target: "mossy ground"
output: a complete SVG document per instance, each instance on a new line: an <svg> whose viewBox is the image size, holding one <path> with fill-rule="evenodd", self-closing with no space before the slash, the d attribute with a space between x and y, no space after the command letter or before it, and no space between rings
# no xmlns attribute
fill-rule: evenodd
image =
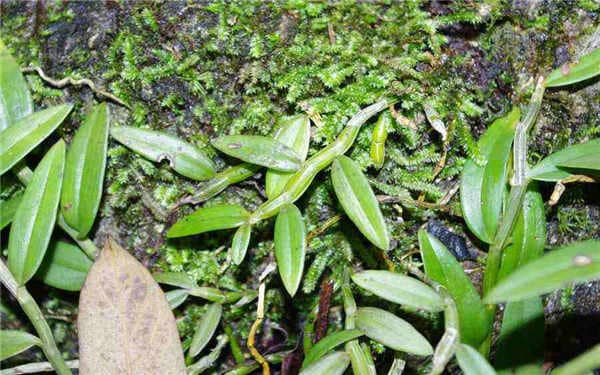
<svg viewBox="0 0 600 375"><path fill-rule="evenodd" d="M148 127L176 134L212 152L221 167L233 163L207 147L209 138L224 134L273 134L281 117L305 111L321 122L313 124L311 154L332 141L348 119L360 108L387 94L400 98L395 109L415 127L396 121L386 144L387 160L382 170L374 170L368 154L372 126L366 124L350 154L366 172L380 194L403 197L398 204L385 204L383 210L393 237L392 263L415 248L417 228L434 216L464 234L457 199L451 200L449 212L418 208L409 201L423 195L428 202L438 201L456 182L466 157L478 157L475 141L490 121L524 100L526 82L535 74L542 74L580 54L599 33L599 4L593 0L551 2L458 1L338 2L334 5L299 0L283 2L244 1L195 3L181 1L139 2L111 1L1 2L1 36L22 65L40 65L50 77L87 77L129 103L131 110L111 104L112 124ZM177 241L164 241L164 231L177 216L192 210L191 206L174 213L170 209L183 196L194 192L201 185L172 173L166 165L155 165L111 142L105 192L95 239L99 244L109 233L154 270L185 271L201 283L226 289L256 288L257 276L272 260L272 223L266 222L254 229L249 255L240 267L230 266L223 271L232 232L218 232ZM317 304L319 282L326 277L338 286L344 267L382 267L382 260L363 239L355 236L351 224L343 220L311 242L302 290L292 303L275 276L269 285L265 328L258 348L262 351L282 346L282 331L289 335L285 347L294 347L308 312ZM600 133L600 101L597 83L590 88L548 93L530 156L533 161L567 144ZM598 199L588 188L570 190L557 208L549 209L550 244L598 235ZM92 104L100 99L86 88L52 89L35 75L27 75L38 108L66 101L76 103L75 111L57 135L69 139ZM327 173L323 173L299 203L311 231L339 212ZM73 322L76 296L52 291L44 306L46 312L64 310L65 318L51 321L64 350L75 355ZM262 176L258 175L206 203L237 202L252 210L264 201ZM253 304L225 310L224 324L233 326L239 340L245 340L255 313ZM203 311L202 300L191 299L177 311L185 346L189 343L195 320ZM450 130L447 145L432 128L423 114L423 104L433 107ZM422 316L396 311L426 329L430 338L438 338L440 324L431 327ZM433 174L446 146L448 153L446 165L438 176ZM392 354L375 347L378 363L386 363ZM3 183L2 195L12 194L11 182ZM342 324L333 313L330 325ZM369 296L360 296L361 303L369 304ZM332 304L341 304L336 293ZM222 367L232 365L229 357ZM49 291L40 289L39 298Z"/></svg>

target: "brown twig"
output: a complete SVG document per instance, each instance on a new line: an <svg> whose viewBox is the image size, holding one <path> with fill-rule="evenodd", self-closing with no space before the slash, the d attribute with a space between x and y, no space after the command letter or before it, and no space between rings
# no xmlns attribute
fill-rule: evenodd
<svg viewBox="0 0 600 375"><path fill-rule="evenodd" d="M306 243L308 244L314 238L322 234L326 231L332 226L341 220L342 216L341 214L337 214L328 219L322 224L307 234L306 239Z"/></svg>
<svg viewBox="0 0 600 375"><path fill-rule="evenodd" d="M57 88L63 88L68 85L79 86L86 86L91 89L94 93L98 95L106 98L116 103L129 109L131 109L129 105L114 95L104 90L97 88L93 81L86 78L77 80L70 77L66 77L62 79L58 80L52 78L46 75L44 71L40 67L34 66L20 68L23 73L32 73L34 72L38 74L42 80L53 86Z"/></svg>
<svg viewBox="0 0 600 375"><path fill-rule="evenodd" d="M557 204L560 199L566 188L565 184L570 183L576 182L593 183L598 182L597 180L591 177L584 175L574 175L566 178L562 180L556 182L554 189L548 202L549 206L553 206Z"/></svg>

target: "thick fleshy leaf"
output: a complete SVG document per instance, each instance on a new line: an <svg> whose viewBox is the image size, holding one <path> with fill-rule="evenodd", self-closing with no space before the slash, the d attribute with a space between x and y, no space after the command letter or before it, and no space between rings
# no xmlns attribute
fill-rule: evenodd
<svg viewBox="0 0 600 375"><path fill-rule="evenodd" d="M11 226L8 249L8 267L20 286L24 285L36 272L42 262L47 249L56 219L62 182L65 159L65 145L63 141L59 141L50 149L36 168L26 189Z"/></svg>
<svg viewBox="0 0 600 375"><path fill-rule="evenodd" d="M433 349L429 342L411 325L407 322L391 313L381 309L372 307L362 307L357 309L356 316L356 326L368 337L392 349L412 354L425 356L433 354Z"/></svg>
<svg viewBox="0 0 600 375"><path fill-rule="evenodd" d="M443 310L444 305L442 300L438 294L429 286L414 278L393 272L382 270L367 270L352 275L352 279L356 284L374 294L384 299L395 303L429 311L435 312Z"/></svg>
<svg viewBox="0 0 600 375"><path fill-rule="evenodd" d="M274 236L275 248L275 254L278 270L284 286L290 295L294 296L300 284L303 274L306 250L306 231L304 221L298 208L292 204L281 209L276 219Z"/></svg>
<svg viewBox="0 0 600 375"><path fill-rule="evenodd" d="M578 61L561 66L550 73L546 79L546 87L552 87L563 86L579 82L593 77L600 74L600 47L581 57Z"/></svg>
<svg viewBox="0 0 600 375"><path fill-rule="evenodd" d="M186 301L189 295L188 291L184 289L175 289L169 291L165 293L165 296L171 309L175 309Z"/></svg>
<svg viewBox="0 0 600 375"><path fill-rule="evenodd" d="M387 138L388 132L388 128L392 126L393 120L389 111L381 113L373 129L370 152L370 156L374 166L378 169L382 167L385 159L385 142Z"/></svg>
<svg viewBox="0 0 600 375"><path fill-rule="evenodd" d="M78 371L81 375L104 374L154 374L177 375L185 374L186 370L181 346L175 320L164 294L147 269L132 256L113 241L109 239L90 270L80 295L78 321L79 353L80 366Z"/></svg>
<svg viewBox="0 0 600 375"><path fill-rule="evenodd" d="M498 221L501 214L503 199L508 177L508 164L511 154L511 148L515 129L520 117L520 110L516 107L507 115L494 121L481 138L478 143L481 155L484 159L484 165L479 165L470 159L466 162L462 172L460 186L461 204L464 218L471 232L484 242L491 243L498 226Z"/></svg>
<svg viewBox="0 0 600 375"><path fill-rule="evenodd" d="M513 272L517 268L531 260L539 258L543 253L546 237L546 222L544 205L542 197L538 190L536 185L532 183L528 186L528 190L525 195L521 210L516 222L511 236L513 241L503 250L501 266L499 272L498 280L501 280Z"/></svg>
<svg viewBox="0 0 600 375"><path fill-rule="evenodd" d="M61 211L65 221L69 226L77 231L80 238L85 238L92 227L96 217L102 195L102 191L106 161L108 134L110 118L109 109L105 102L93 108L73 138L67 152L61 200Z"/></svg>
<svg viewBox="0 0 600 375"><path fill-rule="evenodd" d="M189 355L193 357L199 354L208 343L214 334L220 322L222 313L222 306L219 304L210 304L206 312L202 317L193 335L189 350Z"/></svg>
<svg viewBox="0 0 600 375"><path fill-rule="evenodd" d="M344 352L339 351L337 352L333 352L322 357L318 360L300 371L300 375L343 375L350 362L348 355Z"/></svg>
<svg viewBox="0 0 600 375"><path fill-rule="evenodd" d="M552 375L589 375L594 373L600 366L600 345L597 344L583 353L572 359L566 363L552 370Z"/></svg>
<svg viewBox="0 0 600 375"><path fill-rule="evenodd" d="M21 72L18 64L10 54L4 43L0 39L0 131L5 129L14 124L18 120L30 114L33 110L33 103L25 80Z"/></svg>
<svg viewBox="0 0 600 375"><path fill-rule="evenodd" d="M357 340L352 340L347 342L345 346L345 350L349 357L354 375L377 375L376 370L371 358L367 354L363 349Z"/></svg>
<svg viewBox="0 0 600 375"><path fill-rule="evenodd" d="M192 289L197 287L197 284L190 276L183 272L163 272L161 273L154 273L153 276L156 281L161 284L165 284L177 287L188 289Z"/></svg>
<svg viewBox="0 0 600 375"><path fill-rule="evenodd" d="M367 239L376 246L383 250L388 250L389 246L389 236L386 225L377 200L366 177L361 171L359 166L349 158L342 155L334 160L332 166L332 178L334 190L338 199L347 215Z"/></svg>
<svg viewBox="0 0 600 375"><path fill-rule="evenodd" d="M6 200L0 200L0 230L4 228L11 223L23 197L22 193L19 193Z"/></svg>
<svg viewBox="0 0 600 375"><path fill-rule="evenodd" d="M356 329L351 330L345 330L336 332L328 335L316 343L306 355L302 365L303 368L305 368L319 359L332 350L348 341L359 337L363 335L362 331Z"/></svg>
<svg viewBox="0 0 600 375"><path fill-rule="evenodd" d="M534 365L540 368L544 358L544 307L541 298L536 296L519 301L508 302L505 306L503 314L501 331L496 344L495 367L500 370L519 374L518 369L524 366L529 366Z"/></svg>
<svg viewBox="0 0 600 375"><path fill-rule="evenodd" d="M560 167L571 169L584 171L589 172L596 172L600 171L600 149L596 154L590 155L584 155L580 157L570 160L560 164Z"/></svg>
<svg viewBox="0 0 600 375"><path fill-rule="evenodd" d="M298 156L301 162L304 162L307 156L310 142L310 119L305 115L297 115L284 120L274 138L278 141L291 148ZM265 181L265 188L267 197L271 199L279 195L283 190L293 173L287 172L282 172L271 169L267 171Z"/></svg>
<svg viewBox="0 0 600 375"><path fill-rule="evenodd" d="M426 274L432 279L445 287L452 296L455 301L459 315L459 324L461 341L477 348L488 335L491 325L491 317L472 283L465 273L461 265L440 241L420 228L418 238Z"/></svg>
<svg viewBox="0 0 600 375"><path fill-rule="evenodd" d="M69 291L77 291L81 290L88 272L92 265L92 262L79 247L63 241L55 241L50 246L42 264L37 272L36 277L40 278L45 284L57 288Z"/></svg>
<svg viewBox="0 0 600 375"><path fill-rule="evenodd" d="M18 354L34 346L42 344L39 338L26 332L15 330L0 330L0 360L3 361L8 358Z"/></svg>
<svg viewBox="0 0 600 375"><path fill-rule="evenodd" d="M482 355L476 350L470 346L463 344L459 344L456 351L456 355L459 366L465 375L495 375L496 373L492 367Z"/></svg>
<svg viewBox="0 0 600 375"><path fill-rule="evenodd" d="M550 292L567 286L576 282L583 282L600 278L600 241L590 240L581 242L576 242L553 251L521 267L503 280L486 296L485 301L489 303L497 303L511 301L516 301Z"/></svg>
<svg viewBox="0 0 600 375"><path fill-rule="evenodd" d="M237 265L241 264L246 254L248 248L251 235L251 226L246 224L239 227L234 235L232 242L231 251L231 255L233 263Z"/></svg>
<svg viewBox="0 0 600 375"><path fill-rule="evenodd" d="M544 181L558 181L566 178L574 174L577 174L575 170L565 167L571 163L582 163L577 161L587 159L592 161L597 167L600 156L600 137L586 142L569 146L550 155L541 161L531 169L527 173L528 178Z"/></svg>
<svg viewBox="0 0 600 375"><path fill-rule="evenodd" d="M222 152L228 155L253 164L264 166L268 168L284 172L294 172L300 167L302 162L299 155L293 149L278 141L270 137L242 135L232 135L218 138L212 142L213 146Z"/></svg>
<svg viewBox="0 0 600 375"><path fill-rule="evenodd" d="M45 139L60 125L72 109L72 105L66 104L48 108L29 115L23 118L1 132L0 133L0 175L9 170Z"/></svg>
<svg viewBox="0 0 600 375"><path fill-rule="evenodd" d="M203 207L191 214L182 218L169 229L167 236L171 238L187 236L217 230L236 228L246 223L249 213L242 207L238 205L218 205L220 206Z"/></svg>
<svg viewBox="0 0 600 375"><path fill-rule="evenodd" d="M170 167L178 173L189 178L200 181L207 180L215 175L215 167L213 162L206 154L196 147L173 135L163 132L156 131L125 126L112 127L109 134L118 141L135 152L148 159L155 162L160 162L164 160L168 160Z"/></svg>

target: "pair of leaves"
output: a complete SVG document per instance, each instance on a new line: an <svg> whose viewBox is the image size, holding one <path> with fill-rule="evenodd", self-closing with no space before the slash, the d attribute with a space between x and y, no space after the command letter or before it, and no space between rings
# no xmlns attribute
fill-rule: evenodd
<svg viewBox="0 0 600 375"><path fill-rule="evenodd" d="M600 278L600 241L589 241L577 242L553 251L536 260L530 262L518 269L499 283L484 299L489 303L497 303L520 300L530 297L536 296L556 290L575 282L583 282Z"/></svg>
<svg viewBox="0 0 600 375"><path fill-rule="evenodd" d="M102 196L102 191L105 169L110 118L109 109L105 102L94 107L74 136L67 152L61 200L61 211L65 221L69 226L77 231L79 238L85 238L93 226Z"/></svg>
<svg viewBox="0 0 600 375"><path fill-rule="evenodd" d="M171 238L187 236L217 230L235 228L246 224L249 214L244 208L238 205L217 205L219 206L203 207L191 214L184 217L174 224L168 231L167 236Z"/></svg>
<svg viewBox="0 0 600 375"><path fill-rule="evenodd" d="M535 296L521 301L515 301L507 303L503 311L502 324L496 350L495 362L496 368L516 371L523 366L540 365L543 359L544 317L543 304L540 297ZM525 195L521 209L512 232L512 242L502 251L502 260L498 280L503 279L525 264L540 257L543 253L546 236L546 224L543 200L535 184L531 182Z"/></svg>
<svg viewBox="0 0 600 375"><path fill-rule="evenodd" d="M26 332L15 330L0 330L0 361L4 361L6 359L16 355L34 346L41 346L42 344L39 338Z"/></svg>
<svg viewBox="0 0 600 375"><path fill-rule="evenodd" d="M42 262L47 249L56 219L62 183L65 160L65 145L63 141L58 141L46 154L33 173L31 180L26 189L11 226L8 249L8 267L19 285L24 285L36 272Z"/></svg>
<svg viewBox="0 0 600 375"><path fill-rule="evenodd" d="M520 117L520 110L516 107L507 115L494 121L481 138L478 143L481 155L484 159L484 165L478 165L474 160L468 160L465 164L461 177L460 185L461 205L464 217L467 225L473 234L486 243L492 242L498 226L498 221L501 215L508 174L508 165L515 129Z"/></svg>
<svg viewBox="0 0 600 375"><path fill-rule="evenodd" d="M102 373L107 374L167 374L180 375L186 372L182 350L174 317L160 288L145 267L113 241L109 239L90 270L80 296L78 321L80 366L79 371L81 375Z"/></svg>
<svg viewBox="0 0 600 375"><path fill-rule="evenodd" d="M352 365L353 373L359 375L376 375L376 370L371 356L368 347L365 347L364 344L359 344L358 340L351 340L345 344L345 352L349 355L351 364Z"/></svg>
<svg viewBox="0 0 600 375"><path fill-rule="evenodd" d="M245 135L231 135L221 137L213 141L212 145L223 153L244 161L254 164L264 166L268 168L283 172L293 172L300 168L302 162L300 157L293 149L278 141L270 137Z"/></svg>
<svg viewBox="0 0 600 375"><path fill-rule="evenodd" d="M351 159L342 155L337 158L333 161L331 173L333 187L337 197L345 212L351 220L365 237L372 243L379 248L387 251L389 247L389 236L386 225L377 200L372 190L366 177L361 171L359 166Z"/></svg>
<svg viewBox="0 0 600 375"><path fill-rule="evenodd" d="M347 353L341 351L337 351L326 355L300 371L300 375L320 375L324 374L333 375L343 375L350 363L350 359Z"/></svg>
<svg viewBox="0 0 600 375"><path fill-rule="evenodd" d="M586 80L600 74L600 48L598 48L580 58L578 62L563 65L550 73L546 79L545 83L546 87L556 87L568 85Z"/></svg>
<svg viewBox="0 0 600 375"><path fill-rule="evenodd" d="M280 128L273 138L278 141L287 146L295 152L299 158L301 162L305 161L308 153L310 138L310 119L305 115L297 115L284 120ZM265 181L265 187L267 198L272 199L279 195L283 190L293 173L280 171L269 169L266 174Z"/></svg>
<svg viewBox="0 0 600 375"><path fill-rule="evenodd" d="M433 312L437 312L443 310L444 306L442 299L432 288L418 280L408 276L384 270L367 270L352 275L352 279L356 284L374 294L388 301L423 310Z"/></svg>
<svg viewBox="0 0 600 375"><path fill-rule="evenodd" d="M426 274L432 279L446 288L456 303L459 319L460 335L462 342L475 347L479 346L489 334L492 318L482 302L480 297L472 283L465 273L461 265L440 241L420 228L418 236L420 248Z"/></svg>
<svg viewBox="0 0 600 375"><path fill-rule="evenodd" d="M306 368L332 350L348 341L355 339L363 335L362 331L355 329L345 330L333 333L328 335L316 343L305 356L302 367Z"/></svg>
<svg viewBox="0 0 600 375"><path fill-rule="evenodd" d="M148 159L155 162L160 162L168 159L170 167L178 173L189 178L200 181L207 180L215 175L215 167L213 161L203 152L193 145L186 142L175 136L162 132L125 126L113 127L110 132L111 136L121 143L135 152Z"/></svg>
<svg viewBox="0 0 600 375"><path fill-rule="evenodd" d="M275 225L274 241L275 245L275 254L278 270L284 286L290 295L293 297L298 289L302 278L306 252L306 230L303 218L298 208L294 205L290 204L281 209L277 217Z"/></svg>
<svg viewBox="0 0 600 375"><path fill-rule="evenodd" d="M433 354L433 349L428 341L411 325L407 322L391 313L381 309L373 307L362 307L357 309L355 317L356 327L371 339L375 340L392 349L412 354L425 356Z"/></svg>
<svg viewBox="0 0 600 375"><path fill-rule="evenodd" d="M579 173L597 174L600 169L600 138L596 138L584 143L572 145L550 155L541 161L526 173L528 178L537 180L554 182L562 180Z"/></svg>

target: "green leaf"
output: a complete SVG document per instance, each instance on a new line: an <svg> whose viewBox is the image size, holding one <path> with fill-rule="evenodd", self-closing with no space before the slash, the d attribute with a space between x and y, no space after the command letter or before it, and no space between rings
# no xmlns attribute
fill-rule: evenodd
<svg viewBox="0 0 600 375"><path fill-rule="evenodd" d="M88 272L92 264L92 262L79 247L63 241L54 241L50 246L42 264L36 274L45 284L57 288L69 291L80 291Z"/></svg>
<svg viewBox="0 0 600 375"><path fill-rule="evenodd" d="M496 344L495 367L499 370L505 370L511 373L519 373L515 371L524 366L535 364L539 369L544 359L544 307L541 298L536 296L523 300L510 302L506 304L503 314L501 331Z"/></svg>
<svg viewBox="0 0 600 375"><path fill-rule="evenodd" d="M222 152L228 155L253 164L264 166L270 169L278 170L284 172L294 172L300 167L302 163L298 154L294 150L282 143L270 137L258 136L232 135L218 138L212 142L213 146Z"/></svg>
<svg viewBox="0 0 600 375"><path fill-rule="evenodd" d="M207 309L196 329L192 338L189 350L189 355L193 357L199 354L208 343L214 334L220 322L222 313L222 306L219 304L210 304Z"/></svg>
<svg viewBox="0 0 600 375"><path fill-rule="evenodd" d="M596 154L590 155L584 155L580 157L570 160L560 164L559 166L564 168L573 169L591 172L595 172L600 171L600 149Z"/></svg>
<svg viewBox="0 0 600 375"><path fill-rule="evenodd" d="M174 224L168 231L167 236L171 238L187 236L217 230L236 228L246 223L249 213L242 207L238 205L218 205L220 206L203 207L191 214L184 217Z"/></svg>
<svg viewBox="0 0 600 375"><path fill-rule="evenodd" d="M0 230L4 228L11 223L13 219L19 205L22 199L23 194L19 193L6 200L0 200Z"/></svg>
<svg viewBox="0 0 600 375"><path fill-rule="evenodd" d="M381 309L372 307L362 307L357 309L356 316L356 326L368 337L392 349L412 354L425 356L433 354L433 349L428 341L411 325L407 322L391 313Z"/></svg>
<svg viewBox="0 0 600 375"><path fill-rule="evenodd" d="M310 119L305 115L299 115L284 119L283 123L274 137L276 140L289 147L297 154L301 162L304 162L307 156L310 142ZM266 174L265 187L267 197L271 199L279 195L283 190L293 173L287 172L282 172L269 169Z"/></svg>
<svg viewBox="0 0 600 375"><path fill-rule="evenodd" d="M553 251L536 260L530 262L517 270L499 283L484 300L488 303L496 303L521 300L530 297L536 296L562 288L576 282L583 282L600 278L600 241L589 240L591 241L576 242Z"/></svg>
<svg viewBox="0 0 600 375"><path fill-rule="evenodd" d="M291 204L286 206L281 209L276 219L274 236L275 248L275 256L279 273L285 288L293 298L299 286L302 279L306 252L306 231L304 221L299 210L295 205Z"/></svg>
<svg viewBox="0 0 600 375"><path fill-rule="evenodd" d="M571 163L581 163L584 159L592 160L588 166L598 165L598 161L600 157L600 138L596 138L584 143L572 145L565 148L550 155L541 161L527 172L527 178L544 181L558 181L569 177L574 174L565 166Z"/></svg>
<svg viewBox="0 0 600 375"><path fill-rule="evenodd" d="M376 370L371 360L371 359L363 349L357 340L352 340L347 342L345 346L345 350L349 357L354 375L377 375Z"/></svg>
<svg viewBox="0 0 600 375"><path fill-rule="evenodd" d="M435 312L443 310L444 306L442 299L432 288L418 280L398 273L382 270L367 270L352 275L352 279L356 284L374 294L386 300L396 303L428 311Z"/></svg>
<svg viewBox="0 0 600 375"><path fill-rule="evenodd" d="M189 295L188 291L184 289L175 289L169 291L165 293L167 300L171 309L175 309L176 308L185 302Z"/></svg>
<svg viewBox="0 0 600 375"><path fill-rule="evenodd" d="M475 288L465 273L461 265L439 240L420 228L418 238L426 274L432 279L446 288L455 301L459 315L459 324L461 341L477 348L489 334L492 319Z"/></svg>
<svg viewBox="0 0 600 375"><path fill-rule="evenodd" d="M247 224L239 227L235 234L233 238L231 249L232 259L233 263L237 265L241 264L246 254L249 244L251 233L251 226Z"/></svg>
<svg viewBox="0 0 600 375"><path fill-rule="evenodd" d="M511 154L511 148L515 129L520 117L520 110L516 107L507 115L494 121L480 139L478 145L485 164L480 166L474 160L468 160L465 164L461 177L460 187L461 203L464 218L471 232L484 242L491 243L498 226L498 221L501 214L503 199L508 177L508 164Z"/></svg>
<svg viewBox="0 0 600 375"><path fill-rule="evenodd" d="M385 222L376 198L371 188L367 179L361 171L359 166L349 158L345 156L340 156L333 161L332 168L332 178L334 190L338 199L347 215L367 239L376 246L383 250L388 250L389 246L389 236Z"/></svg>
<svg viewBox="0 0 600 375"><path fill-rule="evenodd" d="M550 73L546 79L546 87L553 87L564 86L586 80L600 74L600 48L598 48L580 58L578 62L563 65Z"/></svg>
<svg viewBox="0 0 600 375"><path fill-rule="evenodd" d="M21 203L18 208L10 231L8 250L8 266L20 286L24 285L36 272L42 262L47 249L56 219L58 205L60 197L65 158L65 145L63 141L59 141L50 149L36 168L23 196Z"/></svg>
<svg viewBox="0 0 600 375"><path fill-rule="evenodd" d="M330 375L343 375L348 366L350 362L348 355L344 352L339 351L337 352L333 352L322 357L317 361L305 368L300 371L300 375L321 375L325 374Z"/></svg>
<svg viewBox="0 0 600 375"><path fill-rule="evenodd" d="M110 120L109 109L105 102L93 108L86 118L83 124L74 136L67 152L61 201L61 210L66 223L78 232L79 238L85 238L92 227L96 217L102 195L102 191L106 161L109 124Z"/></svg>
<svg viewBox="0 0 600 375"><path fill-rule="evenodd" d="M110 131L111 136L121 143L135 152L148 159L155 162L160 162L168 159L170 167L178 173L189 178L200 181L207 180L215 175L215 166L211 159L195 146L184 141L176 136L162 132L125 126L112 127Z"/></svg>
<svg viewBox="0 0 600 375"><path fill-rule="evenodd" d="M26 332L15 330L0 330L0 360L3 361L8 358L18 354L34 346L41 346L42 344L39 338Z"/></svg>
<svg viewBox="0 0 600 375"><path fill-rule="evenodd" d="M458 363L465 375L494 375L496 373L492 367L482 355L476 350L470 346L463 344L459 344L456 351L456 355Z"/></svg>
<svg viewBox="0 0 600 375"><path fill-rule="evenodd" d="M192 289L198 287L197 283L187 274L183 272L163 272L161 273L154 273L153 276L156 282L182 288L188 289Z"/></svg>
<svg viewBox="0 0 600 375"><path fill-rule="evenodd" d="M53 107L40 111L34 113L23 118L1 132L0 133L0 176L9 170L45 139L60 125L72 109L72 105L68 104Z"/></svg>
<svg viewBox="0 0 600 375"><path fill-rule="evenodd" d="M306 355L302 365L303 368L305 368L319 359L324 356L324 355L338 346L348 341L362 336L363 334L360 330L354 329L352 330L345 330L336 332L328 335L316 343Z"/></svg>
<svg viewBox="0 0 600 375"><path fill-rule="evenodd" d="M546 237L546 222L544 204L542 197L535 184L530 184L524 198L523 204L512 233L512 241L503 251L501 265L499 272L498 280L501 280L513 272L517 268L531 260L539 258L543 253Z"/></svg>
<svg viewBox="0 0 600 375"><path fill-rule="evenodd" d="M28 87L17 63L10 54L4 43L0 39L0 131L4 130L15 123L20 119L30 114L33 110L33 104Z"/></svg>

